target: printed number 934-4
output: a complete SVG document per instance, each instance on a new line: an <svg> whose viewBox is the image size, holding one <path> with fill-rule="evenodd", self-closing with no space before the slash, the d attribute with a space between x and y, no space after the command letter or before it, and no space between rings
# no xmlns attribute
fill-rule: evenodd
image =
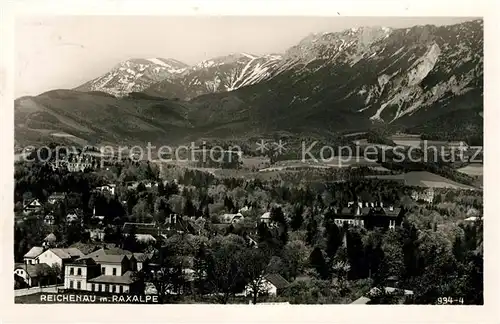
<svg viewBox="0 0 500 324"><path fill-rule="evenodd" d="M464 304L464 301L462 297L440 297L438 298L437 299L437 304L440 305L445 305L460 304Z"/></svg>

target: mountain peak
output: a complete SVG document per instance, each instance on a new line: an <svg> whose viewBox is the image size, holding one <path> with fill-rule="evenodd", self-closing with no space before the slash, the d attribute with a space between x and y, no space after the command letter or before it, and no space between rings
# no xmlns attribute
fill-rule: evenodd
<svg viewBox="0 0 500 324"><path fill-rule="evenodd" d="M117 96L122 96L132 92L140 92L152 85L163 80L169 79L175 75L184 73L188 67L188 65L177 60L160 58L151 58L147 59L141 58L132 58L118 64L109 72L100 77L90 81L76 88L76 90L83 91L102 91Z"/></svg>

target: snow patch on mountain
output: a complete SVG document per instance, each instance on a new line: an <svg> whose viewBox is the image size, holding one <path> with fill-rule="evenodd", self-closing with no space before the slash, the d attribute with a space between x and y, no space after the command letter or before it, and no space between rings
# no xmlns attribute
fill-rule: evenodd
<svg viewBox="0 0 500 324"><path fill-rule="evenodd" d="M153 58L155 59L132 59L122 62L116 66L109 72L100 77L90 81L79 87L75 90L86 91L102 91L120 97L132 92L139 92L160 81L173 78L177 75L182 74L186 69L187 65L178 61L172 61L165 59Z"/></svg>

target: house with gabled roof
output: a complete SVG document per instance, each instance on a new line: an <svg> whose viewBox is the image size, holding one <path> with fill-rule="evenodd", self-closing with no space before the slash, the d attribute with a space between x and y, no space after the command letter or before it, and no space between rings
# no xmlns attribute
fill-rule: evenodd
<svg viewBox="0 0 500 324"><path fill-rule="evenodd" d="M140 271L148 266L149 263L152 258L152 254L150 253L133 253L134 256L136 260L136 265L137 271Z"/></svg>
<svg viewBox="0 0 500 324"><path fill-rule="evenodd" d="M48 279L51 277L50 266L42 263L43 264L17 264L14 269L14 274L22 278L30 287L37 286L42 284L47 283Z"/></svg>
<svg viewBox="0 0 500 324"><path fill-rule="evenodd" d="M261 222L268 224L271 222L271 213L268 211L261 215L260 219L260 223Z"/></svg>
<svg viewBox="0 0 500 324"><path fill-rule="evenodd" d="M58 265L63 272L65 264L79 258L85 255L79 250L75 248L51 248L47 249L39 255L36 258L37 263L41 264L42 263L48 264L49 266Z"/></svg>
<svg viewBox="0 0 500 324"><path fill-rule="evenodd" d="M32 198L34 199L25 200L23 203L23 213L24 215L28 215L33 213L37 213L41 211L43 206L39 200L40 199Z"/></svg>
<svg viewBox="0 0 500 324"><path fill-rule="evenodd" d="M57 239L54 233L49 233L44 239L43 247L54 247L56 243Z"/></svg>
<svg viewBox="0 0 500 324"><path fill-rule="evenodd" d="M79 216L75 213L70 213L68 214L67 214L66 218L66 222L69 223L78 222L79 220Z"/></svg>
<svg viewBox="0 0 500 324"><path fill-rule="evenodd" d="M43 247L35 246L36 247L32 247L23 257L25 265L26 264L36 264L37 262L36 258L45 251Z"/></svg>
<svg viewBox="0 0 500 324"><path fill-rule="evenodd" d="M244 220L244 216L240 213L235 213L237 214L224 214L220 216L220 222L223 224L235 224L240 222Z"/></svg>
<svg viewBox="0 0 500 324"><path fill-rule="evenodd" d="M81 258L90 258L94 260L97 264L101 265L101 275L112 275L119 276L125 273L126 271L131 270L136 271L136 260L132 252L118 248L101 248Z"/></svg>
<svg viewBox="0 0 500 324"><path fill-rule="evenodd" d="M278 273L273 273L271 274L266 274L260 279L259 290L262 295L272 296L273 297L277 296L282 293L282 291L290 285L290 283ZM246 285L245 292L248 297L253 293L252 290L251 285Z"/></svg>
<svg viewBox="0 0 500 324"><path fill-rule="evenodd" d="M138 241L143 243L156 242L160 232L159 226L156 225L156 223L137 223L125 222L122 228L122 231L126 237L130 232L132 227L135 227L136 232L135 236Z"/></svg>

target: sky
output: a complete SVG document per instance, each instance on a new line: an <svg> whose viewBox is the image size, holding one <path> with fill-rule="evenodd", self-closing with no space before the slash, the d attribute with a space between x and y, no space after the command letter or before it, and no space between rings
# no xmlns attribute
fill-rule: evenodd
<svg viewBox="0 0 500 324"><path fill-rule="evenodd" d="M207 59L232 53L243 52L255 54L282 53L311 33L340 31L351 27L370 26L381 26L399 28L428 24L441 25L453 24L474 19L469 17L289 17L239 17L235 16L213 17L190 16L186 17L172 16L168 17L154 16L53 16L47 17L17 18L15 26L15 96L36 95L52 89L71 89L99 76L107 72L120 62L132 58L173 58L188 64L194 64Z"/></svg>

